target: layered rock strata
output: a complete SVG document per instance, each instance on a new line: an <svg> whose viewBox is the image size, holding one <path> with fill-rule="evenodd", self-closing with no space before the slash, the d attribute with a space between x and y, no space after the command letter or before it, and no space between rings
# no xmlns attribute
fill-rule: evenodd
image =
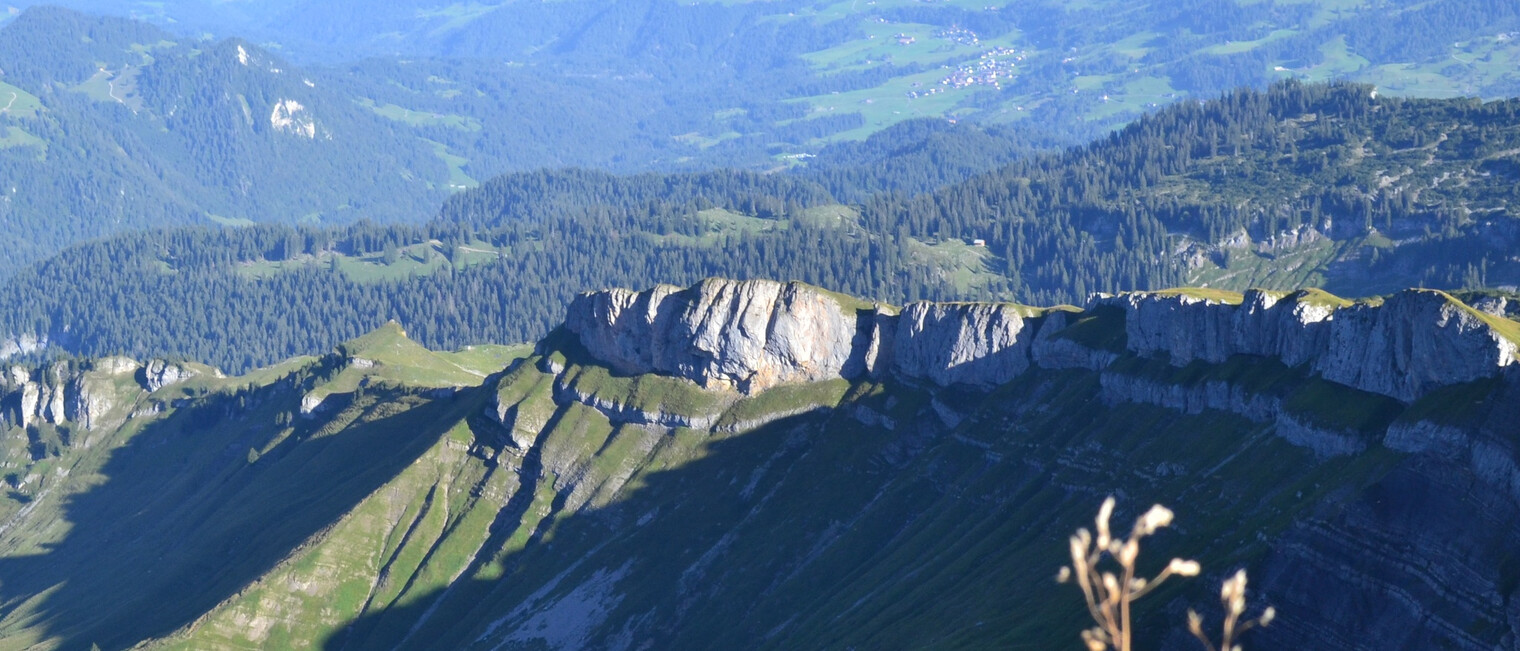
<svg viewBox="0 0 1520 651"><path fill-rule="evenodd" d="M1380 304L1347 302L1316 291L1284 295L1253 290L1233 301L1179 292L1137 293L1095 298L1083 314L990 303L912 303L898 311L883 305L846 305L847 300L805 284L711 279L684 290L665 285L642 292L612 290L583 294L571 304L566 325L591 355L622 374L656 373L686 378L702 386L754 393L776 385L840 378L884 377L937 386L997 386L1034 367L1102 369L1119 356L1061 335L1069 325L1103 307L1122 310L1126 352L1183 366L1195 360L1220 364L1236 354L1267 357L1347 386L1411 402L1438 388L1494 376L1520 356L1514 336L1520 324L1479 312L1440 292L1413 290L1396 294Z"/></svg>
<svg viewBox="0 0 1520 651"><path fill-rule="evenodd" d="M1129 350L1148 357L1166 356L1177 366L1196 360L1219 363L1238 353L1274 358L1289 366L1308 365L1315 373L1331 381L1410 402L1438 388L1498 375L1500 368L1514 364L1520 349L1501 329L1515 323L1473 309L1441 292L1410 290L1393 295L1380 305L1344 302L1322 294L1306 292L1285 296L1258 291L1248 291L1238 305L1184 294L1129 294L1097 301L1125 308Z"/></svg>

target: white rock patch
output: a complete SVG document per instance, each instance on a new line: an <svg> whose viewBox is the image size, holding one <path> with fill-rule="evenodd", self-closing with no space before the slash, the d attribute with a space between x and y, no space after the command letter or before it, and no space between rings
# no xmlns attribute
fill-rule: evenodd
<svg viewBox="0 0 1520 651"><path fill-rule="evenodd" d="M314 139L316 134L316 123L311 117L304 115L305 107L295 100L285 99L276 102L270 116L270 124L275 130L305 137L309 139Z"/></svg>

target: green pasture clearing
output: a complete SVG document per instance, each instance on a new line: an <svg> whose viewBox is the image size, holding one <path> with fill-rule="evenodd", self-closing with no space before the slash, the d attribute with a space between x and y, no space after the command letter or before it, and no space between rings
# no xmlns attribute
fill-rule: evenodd
<svg viewBox="0 0 1520 651"><path fill-rule="evenodd" d="M481 123L476 119L458 115L415 110L392 104L377 104L374 100L363 98L357 102L380 116L390 120L418 127L438 126L476 133L482 129Z"/></svg>
<svg viewBox="0 0 1520 651"><path fill-rule="evenodd" d="M45 153L48 143L16 126L6 126L0 125L0 150L19 147L36 147Z"/></svg>
<svg viewBox="0 0 1520 651"><path fill-rule="evenodd" d="M447 183L448 189L455 191L463 190L478 186L479 182L472 178L464 171L464 167L470 163L469 159L449 152L447 146L435 141L425 140L434 147L435 154L447 165L449 172Z"/></svg>
<svg viewBox="0 0 1520 651"><path fill-rule="evenodd" d="M139 68L129 66L116 73L101 67L87 80L71 88L74 92L79 92L98 102L119 103L136 112L143 108L143 102L136 94L136 77L141 72Z"/></svg>
<svg viewBox="0 0 1520 651"><path fill-rule="evenodd" d="M0 82L0 115L22 118L34 117L44 108L39 98L15 86Z"/></svg>
<svg viewBox="0 0 1520 651"><path fill-rule="evenodd" d="M451 264L458 269L495 261L503 251L482 242L473 242L454 248L452 256L444 255L442 243L435 241L397 248L397 258L387 264L384 252L353 256L327 252L315 256L305 255L286 260L265 260L239 263L237 272L249 278L268 278L283 272L323 265L332 266L356 282L376 282L405 279L414 276L430 275Z"/></svg>
<svg viewBox="0 0 1520 651"><path fill-rule="evenodd" d="M910 238L907 243L906 252L911 261L936 270L940 277L952 285L960 295L968 295L997 281L1003 277L992 268L999 263L997 257L984 246L974 246L966 241L954 239L931 243Z"/></svg>
<svg viewBox="0 0 1520 651"><path fill-rule="evenodd" d="M937 36L942 28L927 24L882 22L873 18L862 22L863 37L826 49L804 54L803 58L816 70L827 72L864 69L883 64L901 65L916 64L935 64L957 59L975 56L993 46L985 44L973 45L960 43ZM1006 37L998 41L1010 40Z"/></svg>
<svg viewBox="0 0 1520 651"><path fill-rule="evenodd" d="M831 135L824 141L863 140L874 133L899 122L915 118L944 116L953 113L960 102L981 89L976 88L954 89L939 83L948 74L943 69L926 72L895 78L877 87L841 93L808 97L797 100L807 102L812 108L812 116L854 113L860 113L866 122L861 127ZM941 92L930 95L922 94L933 88L941 88ZM920 97L909 97L908 92L919 91Z"/></svg>

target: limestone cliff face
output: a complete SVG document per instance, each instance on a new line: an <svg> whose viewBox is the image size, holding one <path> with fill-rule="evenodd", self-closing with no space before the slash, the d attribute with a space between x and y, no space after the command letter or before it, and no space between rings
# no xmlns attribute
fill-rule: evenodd
<svg viewBox="0 0 1520 651"><path fill-rule="evenodd" d="M661 286L642 292L611 290L581 294L569 308L566 325L591 355L622 374L657 373L686 378L706 387L754 393L776 385L889 374L904 380L946 386L959 384L989 387L1006 382L1029 368L1038 311L1009 304L910 304L899 313L882 306L850 306L834 295L804 284L713 279L686 289Z"/></svg>
<svg viewBox="0 0 1520 651"><path fill-rule="evenodd" d="M1101 304L1117 305L1126 310L1126 332L1130 351L1149 357L1166 356L1177 367L1196 360L1219 363L1238 353L1276 358L1289 366L1307 365L1325 379L1410 402L1440 387L1494 376L1517 360L1517 346L1493 325L1500 318L1483 315L1440 292L1411 290L1392 296L1381 305L1359 304L1342 306L1322 296L1300 293L1281 298L1262 292L1248 292L1239 306L1187 295L1133 294L1099 300Z"/></svg>
<svg viewBox="0 0 1520 651"><path fill-rule="evenodd" d="M654 372L688 378L705 387L755 392L778 384L817 381L842 376L851 357L861 318L846 311L836 298L800 283L709 280L684 290L663 285L644 292L616 290L584 294L571 304L566 324L591 354L621 373Z"/></svg>
<svg viewBox="0 0 1520 651"><path fill-rule="evenodd" d="M1478 312L1435 292L1406 291L1392 297L1382 307L1358 306L1336 312L1325 351L1314 362L1314 368L1327 379L1409 401L1440 387L1494 376L1499 369L1516 363L1517 346L1490 325L1492 317L1483 318Z"/></svg>
<svg viewBox="0 0 1520 651"><path fill-rule="evenodd" d="M200 372L188 366L154 360L145 365L124 357L108 357L93 360L57 362L39 368L9 367L0 378L0 418L14 425L26 428L39 423L57 424L71 423L85 430L92 430L118 423L127 416L122 411L134 397L195 377Z"/></svg>
<svg viewBox="0 0 1520 651"><path fill-rule="evenodd" d="M804 284L712 279L686 289L662 286L642 292L612 290L583 294L571 305L566 325L591 355L622 374L657 373L686 378L706 387L754 393L776 385L840 378L886 377L933 386L969 385L986 388L1005 383L1031 367L1103 369L1120 356L1062 335L1065 329L1100 306L1121 309L1128 353L1167 360L1179 368L1196 360L1216 364L1238 355L1266 357L1348 386L1410 402L1439 388L1496 375L1520 356L1515 342L1505 336L1503 319L1481 313L1440 292L1413 290L1397 294L1381 304L1355 304L1313 291L1286 295L1248 291L1237 304L1179 292L1137 293L1095 299L1084 314L1011 305L913 303L898 312L888 307L848 305L834 295Z"/></svg>
<svg viewBox="0 0 1520 651"><path fill-rule="evenodd" d="M19 355L27 354L39 351L48 347L49 341L47 336L38 337L32 334L22 334L0 339L0 361Z"/></svg>
<svg viewBox="0 0 1520 651"><path fill-rule="evenodd" d="M1255 290L1245 293L1241 304L1235 305L1182 294L1128 294L1110 299L1102 299L1097 303L1116 305L1126 310L1126 333L1131 351L1150 357L1165 355L1178 367L1196 359L1219 364L1235 354L1249 354L1277 358L1289 366L1304 364L1323 353L1334 307L1314 301L1307 295L1294 295L1284 299L1272 294Z"/></svg>
<svg viewBox="0 0 1520 651"><path fill-rule="evenodd" d="M161 360L152 360L143 366L140 381L148 392L154 392L164 387L182 382L201 375L201 371L187 365L168 362Z"/></svg>
<svg viewBox="0 0 1520 651"><path fill-rule="evenodd" d="M893 372L904 379L926 380L940 386L961 384L990 386L1005 383L1027 370L1030 364L1030 348L1036 326L1025 319L1026 308L1005 304L948 304L914 303L907 306L898 317L894 343Z"/></svg>

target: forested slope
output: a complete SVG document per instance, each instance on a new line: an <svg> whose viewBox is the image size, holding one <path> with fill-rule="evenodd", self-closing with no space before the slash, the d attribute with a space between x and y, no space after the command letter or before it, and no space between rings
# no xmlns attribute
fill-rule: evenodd
<svg viewBox="0 0 1520 651"><path fill-rule="evenodd" d="M1055 154L1022 156L998 170L919 194L871 193L870 188L929 184L945 155L989 162L1001 155L956 154L932 132L917 146L882 155L864 147L852 167L848 152L796 175L737 172L621 176L578 170L508 174L450 199L432 222L414 227L200 229L141 233L78 247L18 276L0 295L2 332L47 337L63 350L89 354L182 355L237 370L318 351L396 317L427 345L453 347L475 342L525 341L544 334L571 295L588 287L688 282L704 276L791 278L885 301L972 298L1082 303L1090 293L1202 283L1225 288L1327 286L1346 296L1377 294L1412 285L1467 289L1520 285L1520 268L1507 252L1518 236L1511 204L1520 170L1520 102L1376 98L1367 86L1286 84L1264 91L1238 91L1206 104L1178 104L1096 143ZM871 179L859 203L839 203L859 179ZM983 136L955 137L973 152Z"/></svg>

